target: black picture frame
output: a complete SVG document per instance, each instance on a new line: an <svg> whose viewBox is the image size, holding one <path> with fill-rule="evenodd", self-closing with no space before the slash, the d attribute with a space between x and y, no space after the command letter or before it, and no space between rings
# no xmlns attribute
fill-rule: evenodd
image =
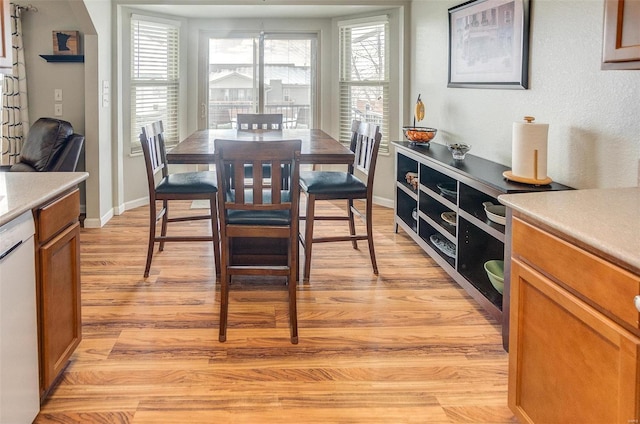
<svg viewBox="0 0 640 424"><path fill-rule="evenodd" d="M448 87L475 88L528 89L529 24L530 18L530 0L472 0L448 9L449 17L449 58Z"/></svg>

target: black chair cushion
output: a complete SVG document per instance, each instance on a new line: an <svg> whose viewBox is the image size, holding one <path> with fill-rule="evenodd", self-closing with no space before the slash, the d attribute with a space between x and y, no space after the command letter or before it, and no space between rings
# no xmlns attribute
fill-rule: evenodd
<svg viewBox="0 0 640 424"><path fill-rule="evenodd" d="M362 181L355 176L347 172L329 171L305 171L300 173L300 188L307 193L318 195L343 195L347 196L366 195L367 187Z"/></svg>
<svg viewBox="0 0 640 424"><path fill-rule="evenodd" d="M197 172L190 172L171 174L161 180L156 189L156 194L198 194L213 193L217 192L217 178L215 172L209 171L201 171Z"/></svg>
<svg viewBox="0 0 640 424"><path fill-rule="evenodd" d="M290 225L291 219L289 210L270 210L260 211L238 210L229 210L227 213L227 223L237 225L253 225L276 226L286 226ZM245 203L252 203L253 199L253 191L248 188L245 192ZM264 191L263 203L271 203L271 194L269 190ZM291 196L290 191L282 190L282 198L285 202L290 200ZM227 198L230 202L235 200L235 193L232 191L227 193Z"/></svg>

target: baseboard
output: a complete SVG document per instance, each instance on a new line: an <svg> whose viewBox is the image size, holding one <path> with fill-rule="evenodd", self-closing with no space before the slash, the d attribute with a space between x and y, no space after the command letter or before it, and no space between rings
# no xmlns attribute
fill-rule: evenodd
<svg viewBox="0 0 640 424"><path fill-rule="evenodd" d="M149 198L150 197L146 196L145 197L126 202L123 206L124 209L123 209L121 213L123 213L128 210L134 209L139 207L144 206L149 204Z"/></svg>
<svg viewBox="0 0 640 424"><path fill-rule="evenodd" d="M114 209L112 208L105 214L99 218L86 218L84 221L84 228L102 228L114 215Z"/></svg>
<svg viewBox="0 0 640 424"><path fill-rule="evenodd" d="M394 208L394 200L375 196L373 198L373 203L377 205L389 208Z"/></svg>

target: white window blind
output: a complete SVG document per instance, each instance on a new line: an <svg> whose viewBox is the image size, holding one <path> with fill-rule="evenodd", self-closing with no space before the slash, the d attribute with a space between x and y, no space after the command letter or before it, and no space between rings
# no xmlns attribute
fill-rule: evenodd
<svg viewBox="0 0 640 424"><path fill-rule="evenodd" d="M178 144L179 57L179 22L167 21L133 15L131 21L131 153L137 153L141 151L139 136L143 125L162 119L165 135L165 142L167 146Z"/></svg>
<svg viewBox="0 0 640 424"><path fill-rule="evenodd" d="M382 137L381 151L388 152L389 117L389 78L388 23L386 18L377 17L369 20L362 20L346 22L339 24L340 73L339 77L340 97L340 142L349 143L351 135L351 121L356 120L375 123L380 126Z"/></svg>

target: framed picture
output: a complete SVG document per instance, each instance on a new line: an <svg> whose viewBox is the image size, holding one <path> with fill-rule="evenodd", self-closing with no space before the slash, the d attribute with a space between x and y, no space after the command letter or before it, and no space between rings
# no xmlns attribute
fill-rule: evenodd
<svg viewBox="0 0 640 424"><path fill-rule="evenodd" d="M54 55L79 55L79 31L53 31L53 51Z"/></svg>
<svg viewBox="0 0 640 424"><path fill-rule="evenodd" d="M472 0L449 9L449 64L448 87L493 88L522 89L528 88L529 17L529 0Z"/></svg>

